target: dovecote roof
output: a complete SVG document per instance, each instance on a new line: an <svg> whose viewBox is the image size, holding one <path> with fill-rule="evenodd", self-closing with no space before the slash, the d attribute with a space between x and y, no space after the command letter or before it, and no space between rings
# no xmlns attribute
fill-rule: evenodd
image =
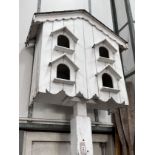
<svg viewBox="0 0 155 155"><path fill-rule="evenodd" d="M37 33L41 25L45 22L52 22L57 20L58 21L72 19L79 19L87 21L90 24L95 27L100 31L102 32L108 37L119 44L119 45L122 50L126 50L128 47L128 45L126 41L122 38L116 34L109 28L104 24L85 10L81 9L77 10L68 10L62 11L44 12L34 13L34 14L29 31L26 42L26 45L28 45L33 41L36 39Z"/></svg>

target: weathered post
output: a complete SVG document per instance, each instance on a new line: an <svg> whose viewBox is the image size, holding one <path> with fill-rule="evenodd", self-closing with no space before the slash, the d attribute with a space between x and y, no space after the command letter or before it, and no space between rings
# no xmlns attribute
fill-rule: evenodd
<svg viewBox="0 0 155 155"><path fill-rule="evenodd" d="M87 115L87 110L86 103L76 102L74 105L73 109L74 113L73 117L71 121L71 154L74 155L93 155L92 135L91 125L91 121L89 117Z"/></svg>

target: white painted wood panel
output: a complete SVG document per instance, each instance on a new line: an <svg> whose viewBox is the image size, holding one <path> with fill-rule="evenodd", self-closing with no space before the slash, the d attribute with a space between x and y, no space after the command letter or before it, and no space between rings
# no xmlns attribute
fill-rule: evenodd
<svg viewBox="0 0 155 155"><path fill-rule="evenodd" d="M94 95L97 94L98 96L98 88L95 73L96 75L96 63L95 54L92 48L92 46L94 43L92 27L89 23L84 21L84 36L85 50L86 72L87 84L88 94L88 98L90 98Z"/></svg>
<svg viewBox="0 0 155 155"><path fill-rule="evenodd" d="M121 70L116 67L117 65L116 64L118 60L117 54L118 56L119 52L118 50L113 56L114 56L115 64L114 62L113 67L117 72L117 74L118 72L120 76L121 75L121 78L124 76L121 74L120 74ZM117 103L121 103L120 95L120 91L119 93L114 93L110 92L110 97L112 97ZM115 88L121 91L121 89L119 85L119 82L121 79L118 81L118 79L117 81L114 77L113 80L114 78L113 84L114 82L114 88Z"/></svg>
<svg viewBox="0 0 155 155"><path fill-rule="evenodd" d="M114 55L115 64L114 62L113 67L121 76L122 79L123 75L121 74L120 73L121 70L115 66L118 66L116 65L118 60L117 54L118 56L119 52L118 50ZM110 97L112 97L117 103L121 103L120 91L119 93L111 93L110 91ZM119 82L121 79L118 81L116 79L115 84L115 88L121 91L121 89L119 85Z"/></svg>
<svg viewBox="0 0 155 155"><path fill-rule="evenodd" d="M75 92L75 84L73 85L65 85L64 83L63 88L67 95L68 94L70 96L75 96L76 95ZM75 81L76 80L75 77L75 71L73 67L71 66L70 68L70 66L66 60L64 60L64 64L67 64L68 68L69 66L70 72L70 79L71 81Z"/></svg>
<svg viewBox="0 0 155 155"><path fill-rule="evenodd" d="M30 103L29 103L30 105L32 101L34 96L35 96L38 90L38 84L39 80L38 82L39 75L40 61L40 57L42 42L42 29L41 27L40 33L37 38L36 43L34 54L33 70L32 71L32 81L31 90Z"/></svg>
<svg viewBox="0 0 155 155"><path fill-rule="evenodd" d="M63 90L63 84L59 83L57 83L53 82L54 78L58 77L57 76L56 72L57 74L57 66L61 63L63 63L63 60L62 59L60 60L56 62L54 62L56 63L51 66L51 83L50 92L54 94L56 94L62 90Z"/></svg>
<svg viewBox="0 0 155 155"><path fill-rule="evenodd" d="M75 29L74 20L70 19L71 20L63 20L63 25L67 27L74 35L75 33ZM74 50L75 50L76 44L75 41L74 43L70 37L70 44L71 42L70 48ZM77 51L73 51L75 52L73 54L68 54L68 56L73 60L71 61L75 61L75 53Z"/></svg>
<svg viewBox="0 0 155 155"><path fill-rule="evenodd" d="M100 91L102 85L102 81L101 76L99 77L97 77L98 83L99 96L103 101L107 101L109 98L109 92L104 92ZM93 34L94 40L94 44L99 42L105 39L106 37L102 32L98 30L94 27L93 28ZM97 61L97 59L99 56L99 48L97 47L95 47L94 50L96 57L96 64L97 72L100 72L106 65L106 63L101 62Z"/></svg>
<svg viewBox="0 0 155 155"><path fill-rule="evenodd" d="M106 37L103 33L94 27L93 26L93 30L94 44L93 45L105 39ZM98 47L94 47L94 50L96 51L94 51L96 55L96 62L97 72L99 72L104 68L106 64L102 62L97 61L97 60L99 56L99 48Z"/></svg>
<svg viewBox="0 0 155 155"><path fill-rule="evenodd" d="M49 35L50 31L51 31L52 25L47 22L48 23L44 23L43 26L42 44L41 48L40 63L40 67L39 71L40 69L39 82L39 91L45 92L47 88L48 89L49 89L50 81L50 67L49 69L48 65L51 60L51 41L52 41Z"/></svg>
<svg viewBox="0 0 155 155"><path fill-rule="evenodd" d="M56 46L57 44L57 35L54 35L50 37L53 38L52 46L51 51L52 51L51 54L52 60L53 60L62 54L61 52L54 51L55 44ZM51 32L53 32L63 27L63 21L62 20L60 21L55 21L53 22L53 26L51 30Z"/></svg>
<svg viewBox="0 0 155 155"><path fill-rule="evenodd" d="M66 20L64 18L63 22L63 26L65 26L74 34L75 27L74 26L74 20L70 19Z"/></svg>
<svg viewBox="0 0 155 155"><path fill-rule="evenodd" d="M81 19L77 19L74 21L75 29L75 34L79 39L75 48L75 64L77 64L77 65L80 69L78 71L76 75L76 93L80 92L86 97L87 97L87 93L86 76L85 59L84 47L85 47L84 38L83 25L83 21Z"/></svg>

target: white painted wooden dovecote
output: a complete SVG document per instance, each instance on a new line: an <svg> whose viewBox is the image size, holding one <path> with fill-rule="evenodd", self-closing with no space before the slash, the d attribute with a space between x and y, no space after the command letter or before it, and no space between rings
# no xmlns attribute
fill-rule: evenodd
<svg viewBox="0 0 155 155"><path fill-rule="evenodd" d="M73 11L64 11L56 12L38 13L34 14L33 20L31 26L27 39L27 45L33 44L35 39L35 53L34 62L32 83L31 94L31 103L38 92L45 93L47 89L50 93L55 94L59 93L63 89L68 96L74 96L80 92L84 97L88 99L92 98L95 94L103 101L108 101L111 97L118 103L126 102L124 103L128 105L128 99L126 89L121 62L120 55L120 48L123 52L127 47L127 43L94 17L87 12L83 10L77 10ZM68 79L58 78L58 67L60 64L69 68L69 72ZM66 41L67 47L59 45L58 40L59 36L63 38L62 36L66 37L69 41ZM105 49L108 54L105 54ZM111 79L111 85L109 80L109 79Z"/></svg>

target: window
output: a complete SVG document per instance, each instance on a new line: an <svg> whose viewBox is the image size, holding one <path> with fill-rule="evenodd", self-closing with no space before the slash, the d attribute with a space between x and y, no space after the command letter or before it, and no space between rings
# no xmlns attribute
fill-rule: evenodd
<svg viewBox="0 0 155 155"><path fill-rule="evenodd" d="M57 78L59 78L63 79L70 80L70 71L68 67L69 66L67 66L64 64L59 64L57 68Z"/></svg>
<svg viewBox="0 0 155 155"><path fill-rule="evenodd" d="M69 43L69 39L65 36L64 35L60 35L58 36L57 45L62 46L68 48L70 47Z"/></svg>
<svg viewBox="0 0 155 155"><path fill-rule="evenodd" d="M111 76L106 73L105 72L102 76L102 80L103 86L113 88L113 84Z"/></svg>
<svg viewBox="0 0 155 155"><path fill-rule="evenodd" d="M108 50L104 47L100 47L99 50L99 54L102 58L103 57L109 58L109 54Z"/></svg>

